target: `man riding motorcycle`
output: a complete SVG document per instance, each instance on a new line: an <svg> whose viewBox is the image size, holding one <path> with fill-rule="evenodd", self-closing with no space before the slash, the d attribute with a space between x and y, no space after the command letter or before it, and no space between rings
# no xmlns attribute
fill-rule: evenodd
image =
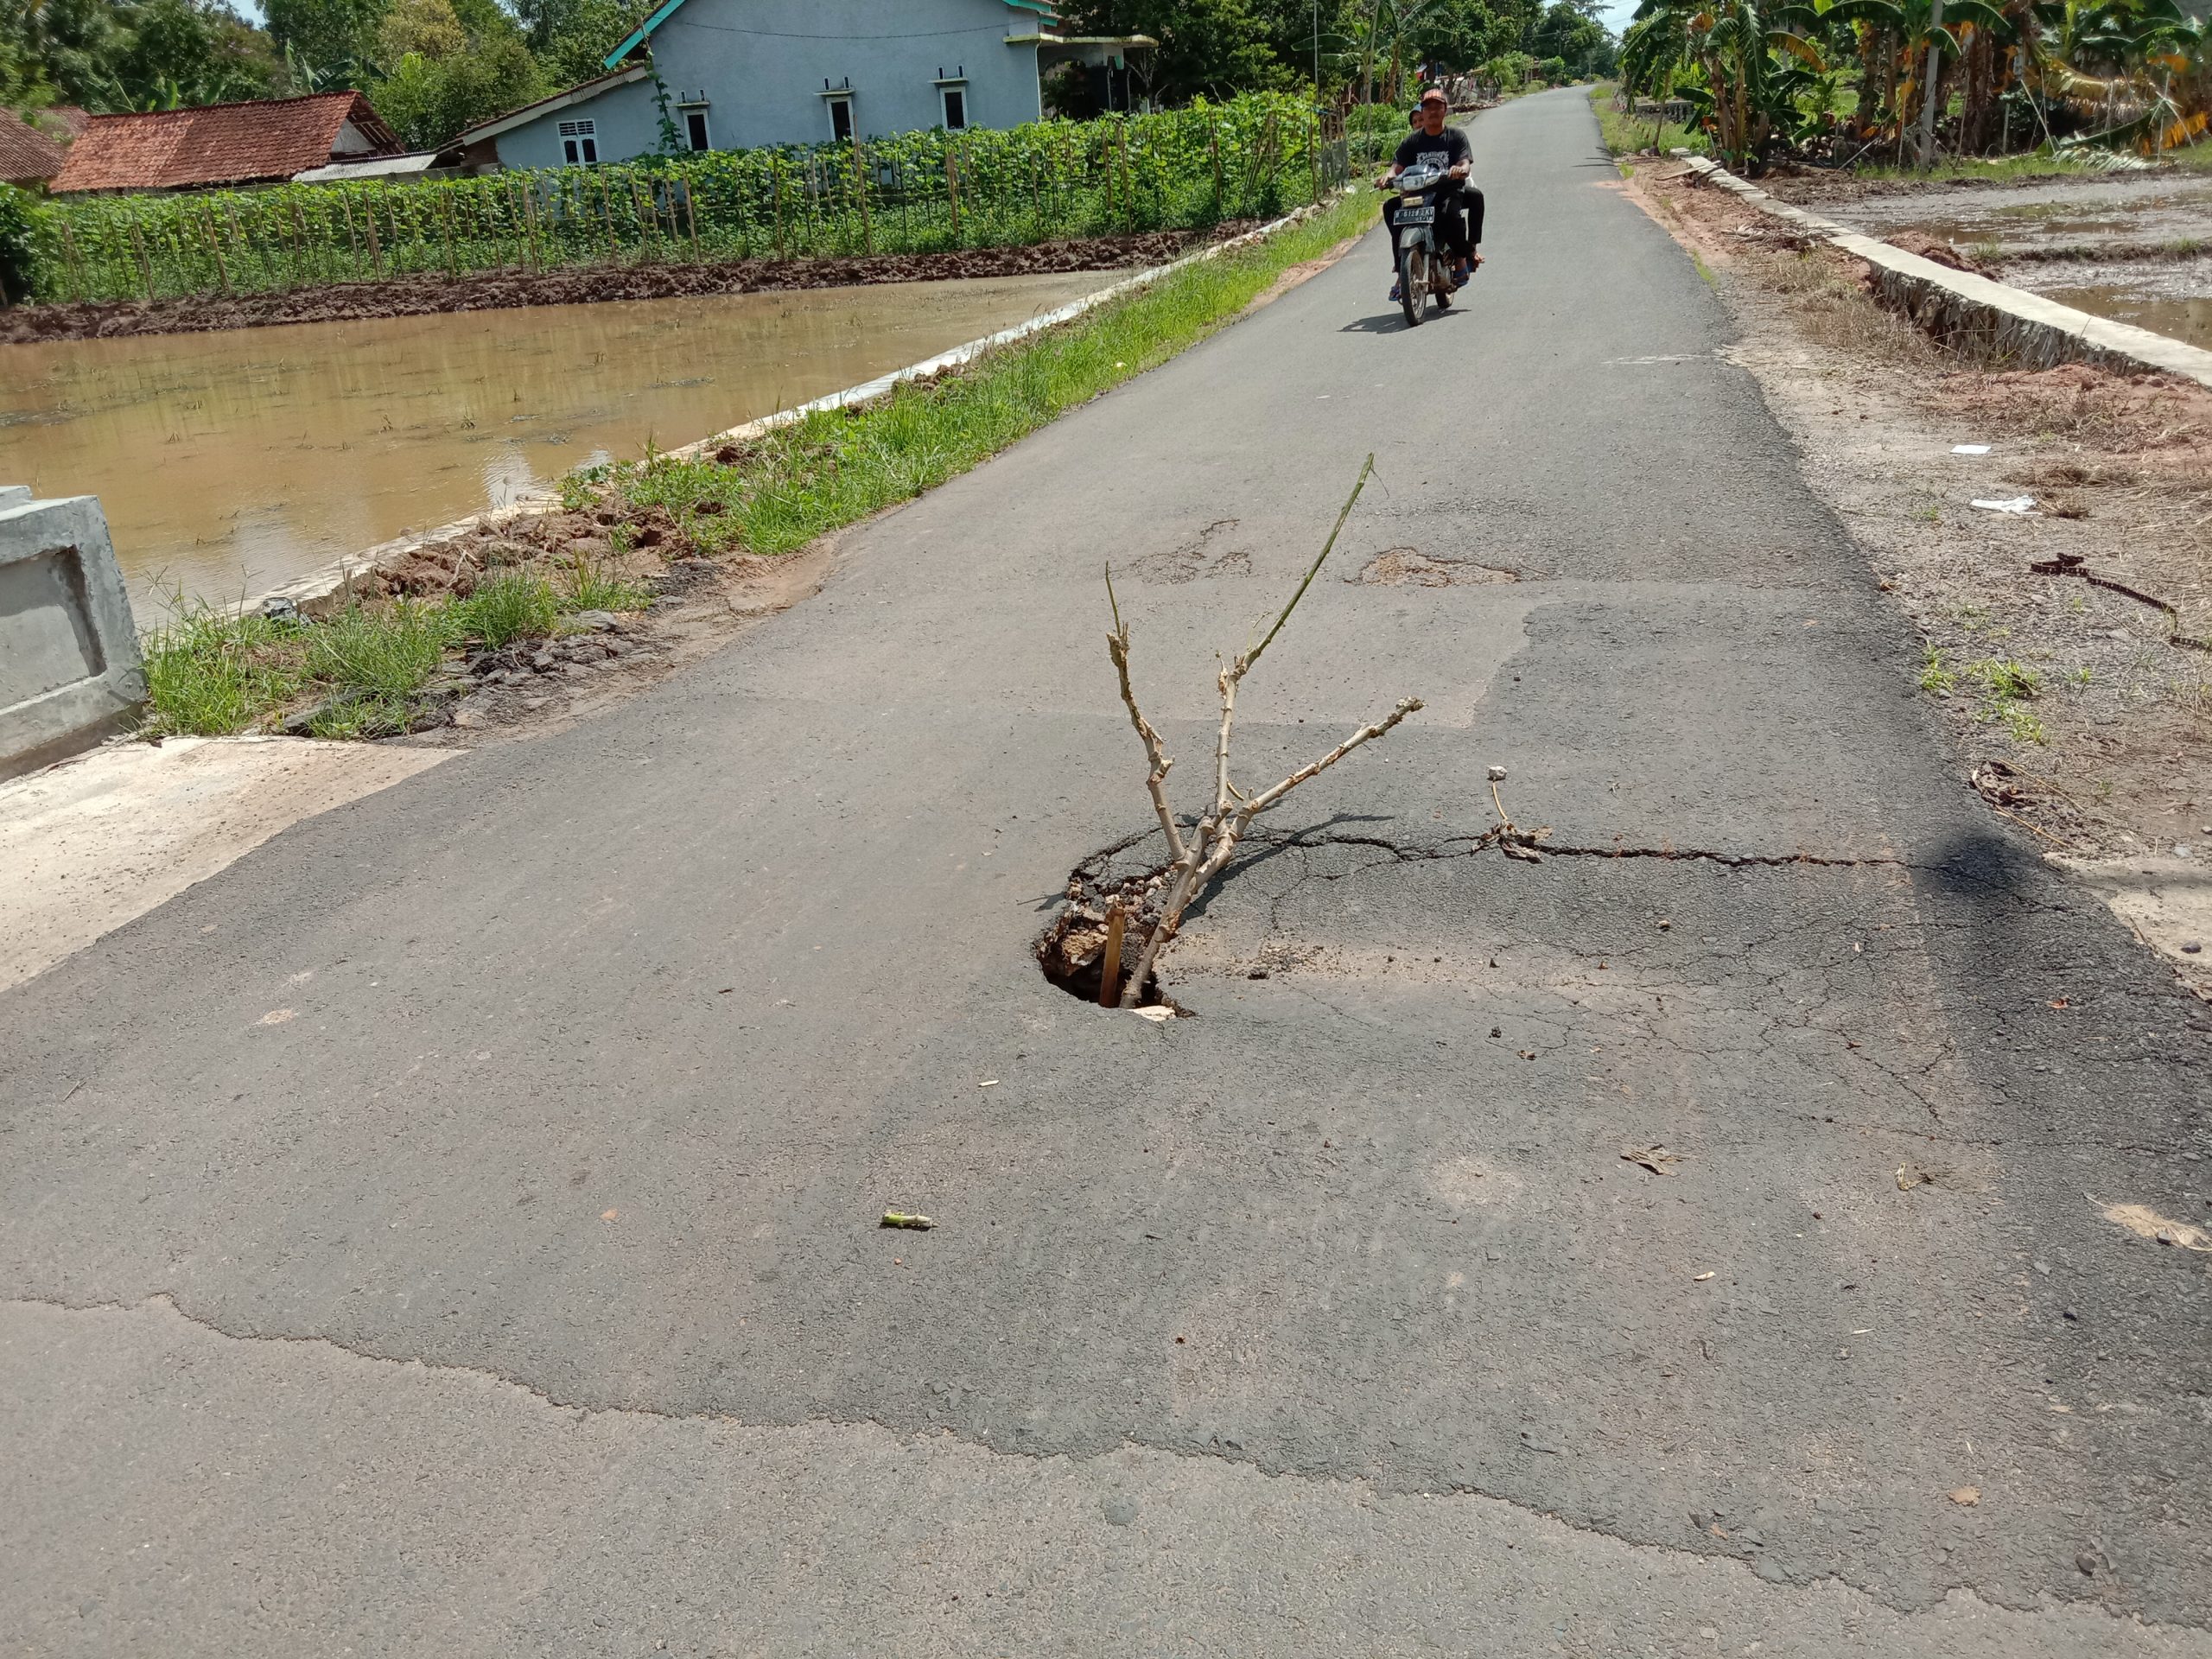
<svg viewBox="0 0 2212 1659"><path fill-rule="evenodd" d="M1408 168L1424 160L1443 167L1461 184L1461 213L1446 214L1442 228L1446 244L1456 257L1453 286L1463 286L1482 259L1479 246L1484 204L1481 191L1466 181L1471 165L1471 151L1464 130L1448 125L1449 102L1440 88L1433 86L1424 92L1413 115L1414 129L1397 149L1391 168L1377 183L1386 189ZM1386 201L1383 221L1388 227L1396 197ZM1395 268L1396 256L1394 237L1389 246ZM1395 284L1391 297L1398 297Z"/></svg>

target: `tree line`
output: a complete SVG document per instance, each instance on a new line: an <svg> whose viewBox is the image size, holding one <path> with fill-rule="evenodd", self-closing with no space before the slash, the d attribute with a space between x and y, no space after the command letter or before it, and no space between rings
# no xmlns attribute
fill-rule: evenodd
<svg viewBox="0 0 2212 1659"><path fill-rule="evenodd" d="M67 103L99 113L155 110L351 88L362 91L410 148L433 148L471 125L601 73L601 60L645 18L654 0L265 0L265 22L251 23L222 0L0 0L0 105L26 112ZM1070 34L1152 35L1160 47L1132 58L1140 95L1167 108L1247 92L1313 89L1340 103L1405 99L1423 68L1466 72L1491 61L1554 63L1554 73L1601 73L1611 64L1612 41L1598 21L1598 0L1077 0L1063 9ZM1049 89L1058 111L1077 118L1094 114L1088 82L1071 74Z"/></svg>
<svg viewBox="0 0 2212 1659"><path fill-rule="evenodd" d="M1620 76L1629 90L1691 103L1721 153L1752 171L1783 154L1847 165L1865 158L1905 161L2088 147L2156 154L2202 139L2212 124L2212 33L2177 0L1644 0L1623 37Z"/></svg>

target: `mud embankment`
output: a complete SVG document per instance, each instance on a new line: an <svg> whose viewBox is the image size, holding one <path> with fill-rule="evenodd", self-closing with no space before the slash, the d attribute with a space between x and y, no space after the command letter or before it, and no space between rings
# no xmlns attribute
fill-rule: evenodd
<svg viewBox="0 0 2212 1659"><path fill-rule="evenodd" d="M283 323L346 321L623 300L644 300L1139 267L1163 263L1196 245L1251 228L1243 221L1227 221L1205 232L1168 231L1023 245L841 259L589 265L541 272L506 271L347 283L285 293L29 306L0 311L0 343L219 331Z"/></svg>

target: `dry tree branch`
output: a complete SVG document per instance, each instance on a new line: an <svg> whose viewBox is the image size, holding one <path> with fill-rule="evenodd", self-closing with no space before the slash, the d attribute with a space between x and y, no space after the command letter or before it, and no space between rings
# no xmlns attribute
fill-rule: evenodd
<svg viewBox="0 0 2212 1659"><path fill-rule="evenodd" d="M1135 1007L1161 949L1175 936L1185 909L1224 869L1254 820L1304 783L1333 766L1362 745L1382 737L1423 704L1419 698L1403 698L1384 719L1361 728L1325 754L1255 796L1238 791L1230 774L1236 689L1287 623L1329 556L1374 467L1370 454L1320 552L1265 636L1220 670L1217 682L1223 705L1216 746L1216 792L1212 808L1198 819L1188 839L1179 832L1163 785L1171 763L1155 731L1140 713L1128 672L1130 631L1119 611L1108 570L1108 592L1116 626L1107 638L1125 704L1151 763L1147 784L1171 855L1161 906L1121 988L1120 1007Z"/></svg>
<svg viewBox="0 0 2212 1659"><path fill-rule="evenodd" d="M1163 785L1173 761L1165 754L1159 735L1141 714L1133 690L1128 670L1129 628L1121 616L1112 587L1109 562L1105 569L1106 585L1116 626L1108 638L1110 656L1119 677L1121 693L1134 726L1145 747L1150 765L1147 787L1173 860L1179 861L1184 857L1184 847Z"/></svg>

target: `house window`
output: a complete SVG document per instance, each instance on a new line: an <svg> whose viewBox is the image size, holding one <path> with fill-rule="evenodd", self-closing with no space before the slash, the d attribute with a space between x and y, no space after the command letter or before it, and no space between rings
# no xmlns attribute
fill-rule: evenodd
<svg viewBox="0 0 2212 1659"><path fill-rule="evenodd" d="M851 141L854 134L854 126L851 99L843 97L826 99L830 114L833 140L839 142Z"/></svg>
<svg viewBox="0 0 2212 1659"><path fill-rule="evenodd" d="M588 119L560 122L558 127L564 162L568 165L596 165L599 160L595 135L595 121Z"/></svg>
<svg viewBox="0 0 2212 1659"><path fill-rule="evenodd" d="M964 130L968 124L964 87L945 86L941 88L944 127L949 131L959 131Z"/></svg>
<svg viewBox="0 0 2212 1659"><path fill-rule="evenodd" d="M712 147L709 135L707 109L693 107L683 110L689 147L695 152L709 150Z"/></svg>

